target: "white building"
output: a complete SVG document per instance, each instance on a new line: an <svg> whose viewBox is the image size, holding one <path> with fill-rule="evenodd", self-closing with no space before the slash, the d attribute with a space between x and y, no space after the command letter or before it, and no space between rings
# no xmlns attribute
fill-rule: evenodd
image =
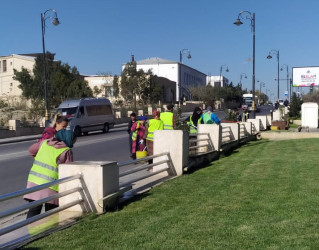
<svg viewBox="0 0 319 250"><path fill-rule="evenodd" d="M88 76L84 76L84 80L86 80L87 81L89 86L93 91L94 93L95 88L96 88L102 91L100 93L94 96L99 97L106 97L110 99L112 101L114 101L113 90L113 84L114 76L106 75L92 75ZM119 80L120 82L120 77Z"/></svg>
<svg viewBox="0 0 319 250"><path fill-rule="evenodd" d="M206 74L203 73L186 65L179 62L173 61L168 60L156 57L155 57L137 61L136 60L137 70L142 69L146 72L149 70L151 70L153 74L162 77L166 78L176 83L176 95L175 100L178 101L183 98L189 98L190 96L189 88L200 85L206 85ZM124 69L125 65L121 68Z"/></svg>
<svg viewBox="0 0 319 250"><path fill-rule="evenodd" d="M217 86L223 87L227 86L229 84L229 80L226 77L222 76L207 76L206 79L206 85L211 85L213 87L219 87Z"/></svg>
<svg viewBox="0 0 319 250"><path fill-rule="evenodd" d="M13 79L14 73L14 69L21 71L22 67L26 68L32 76L33 72L33 67L35 63L35 59L38 54L14 54L6 56L0 56L0 98L5 99L12 104L16 103L21 101L22 90L18 87L20 82Z"/></svg>

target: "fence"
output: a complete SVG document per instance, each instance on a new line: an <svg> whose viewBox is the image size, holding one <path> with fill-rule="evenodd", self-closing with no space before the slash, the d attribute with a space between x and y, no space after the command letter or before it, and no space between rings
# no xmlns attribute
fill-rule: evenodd
<svg viewBox="0 0 319 250"><path fill-rule="evenodd" d="M0 229L0 236L22 227L39 220L78 204L82 203L84 201L81 199L75 200L57 208L48 211L42 214L29 218L25 220L9 226L4 228ZM30 202L29 204L24 205L4 211L0 213L0 218L4 218L17 213L37 206L45 203L49 201L63 197L76 192L82 192L82 187L77 187L67 191L61 192L55 195L50 196L37 201ZM3 195L0 196L0 202L37 191L45 189L51 186L82 178L80 174L68 177L61 179L45 184L34 187Z"/></svg>
<svg viewBox="0 0 319 250"><path fill-rule="evenodd" d="M143 182L144 186L148 185L155 177L160 180L184 174L184 170L192 166L196 166L204 162L209 162L223 150L225 146L239 144L240 140L253 136L257 131L258 126L253 125L252 121L243 123L225 123L220 125L202 124L198 124L198 134L190 134L186 131L178 130L163 130L154 132L154 155L132 161L123 162L119 163L115 162L75 162L71 164L63 164L59 166L59 180L47 184L5 195L0 196L0 202L9 199L46 188L53 185L65 183L59 186L60 193L35 202L5 211L0 214L0 218L6 217L18 212L22 211L54 199L59 198L60 203L60 207L30 218L7 227L0 230L0 235L2 235L41 219L61 211L88 212L103 213L108 206L117 206L119 198L136 188L136 183ZM119 168L127 165L137 165L132 168L119 174ZM153 160L153 163L148 164L148 160ZM79 193L82 195L79 200Z"/></svg>

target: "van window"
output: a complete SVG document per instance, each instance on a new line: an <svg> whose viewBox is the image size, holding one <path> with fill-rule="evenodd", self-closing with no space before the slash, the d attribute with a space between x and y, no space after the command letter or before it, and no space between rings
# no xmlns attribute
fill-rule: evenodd
<svg viewBox="0 0 319 250"><path fill-rule="evenodd" d="M67 118L71 117L75 117L75 115L77 111L78 107L71 107L69 108L62 108L61 110L61 108L57 110L58 113L59 111L62 115L67 117Z"/></svg>
<svg viewBox="0 0 319 250"><path fill-rule="evenodd" d="M92 116L107 115L111 115L112 113L112 111L111 106L107 105L93 105L91 106L86 106L87 114L88 116Z"/></svg>

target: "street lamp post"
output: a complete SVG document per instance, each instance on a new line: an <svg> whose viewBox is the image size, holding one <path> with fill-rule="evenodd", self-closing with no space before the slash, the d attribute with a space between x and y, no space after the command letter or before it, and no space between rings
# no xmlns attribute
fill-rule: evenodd
<svg viewBox="0 0 319 250"><path fill-rule="evenodd" d="M252 83L252 96L253 94L252 103L252 118L255 118L255 13L252 13L248 11L241 11L238 15L238 19L233 23L238 26L242 25L241 18L244 19L249 19L251 22L251 27L253 35L253 64Z"/></svg>
<svg viewBox="0 0 319 250"><path fill-rule="evenodd" d="M192 58L190 52L190 50L188 49L184 49L180 50L180 58L179 75L179 79L178 83L179 82L178 86L179 98L178 98L180 101L181 97L181 88L182 86L181 87L182 81L181 82L182 73L182 69L181 65L183 64L183 55L186 54L187 54L187 58L190 59Z"/></svg>
<svg viewBox="0 0 319 250"><path fill-rule="evenodd" d="M277 97L278 101L280 99L279 96L280 93L279 88L280 84L279 86L279 50L274 50L274 49L270 51L268 57L267 55L267 59L271 59L272 58L271 54L276 54L277 56Z"/></svg>
<svg viewBox="0 0 319 250"><path fill-rule="evenodd" d="M48 104L47 82L46 63L46 57L45 52L46 54L45 47L45 21L48 19L52 19L52 24L56 26L59 25L59 21L58 19L56 10L52 9L48 9L43 13L41 13L41 21L42 33L42 37L43 57L43 74L44 88L44 92L45 112L45 126L49 125L48 124L49 119ZM53 16L47 16L45 15L49 12L53 12Z"/></svg>
<svg viewBox="0 0 319 250"><path fill-rule="evenodd" d="M261 88L264 87L265 87L265 83L258 80L256 81L260 83L259 96L259 106L261 102Z"/></svg>
<svg viewBox="0 0 319 250"><path fill-rule="evenodd" d="M282 72L283 70L283 68L286 67L286 72L287 74L286 73L287 87L287 93L289 93L289 79L290 81L289 76L289 66L287 64L283 64L280 69ZM290 101L290 94L287 99Z"/></svg>
<svg viewBox="0 0 319 250"><path fill-rule="evenodd" d="M220 90L222 83L222 77L221 74L222 76L222 71L224 67L226 67L225 71L228 72L229 72L228 66L226 65L221 65L220 70L219 81L218 96L219 100L220 98Z"/></svg>
<svg viewBox="0 0 319 250"><path fill-rule="evenodd" d="M245 73L241 73L240 76L240 85L242 88L242 77L245 76L243 77L247 79L247 75Z"/></svg>

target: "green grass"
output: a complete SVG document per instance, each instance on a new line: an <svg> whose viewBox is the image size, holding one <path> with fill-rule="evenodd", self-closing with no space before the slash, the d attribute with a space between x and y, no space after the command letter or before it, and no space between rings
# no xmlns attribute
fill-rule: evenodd
<svg viewBox="0 0 319 250"><path fill-rule="evenodd" d="M41 249L299 249L319 249L319 139L305 139L303 140L277 141L269 141L263 140L249 143L233 152L230 156L224 157L214 162L208 167L199 170L189 175L185 175L156 187L136 201L125 206L117 212L112 212L99 216L90 216L83 218L80 223L70 228L29 244L26 248Z"/></svg>

